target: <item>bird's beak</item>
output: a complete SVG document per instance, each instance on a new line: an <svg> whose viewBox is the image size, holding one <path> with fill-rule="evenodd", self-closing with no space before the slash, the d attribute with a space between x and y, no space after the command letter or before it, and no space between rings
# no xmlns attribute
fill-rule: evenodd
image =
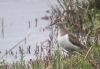
<svg viewBox="0 0 100 69"><path fill-rule="evenodd" d="M57 23L53 23L53 24L48 25L51 26L52 26L56 24Z"/></svg>

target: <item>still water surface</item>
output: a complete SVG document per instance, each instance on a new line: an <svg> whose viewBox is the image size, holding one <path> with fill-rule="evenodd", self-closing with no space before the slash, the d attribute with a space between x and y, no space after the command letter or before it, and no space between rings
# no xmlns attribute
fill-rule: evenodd
<svg viewBox="0 0 100 69"><path fill-rule="evenodd" d="M45 11L49 9L51 7L47 4L49 3L45 0L0 0L0 52L1 50L0 58L5 52L5 51L10 49L15 45L26 37L26 45L25 42L21 42L18 46L22 46L25 50L25 51L30 44L31 48L32 52L35 48L36 43L40 43L39 42L43 41L48 38L48 31L41 31L41 29L45 27L48 23L49 22L41 20L41 16L47 15ZM9 63L9 61L13 61L15 60L14 57L12 57L8 55L9 56L5 56L3 59L7 60ZM3 38L1 33L2 27L2 20L4 23L4 38ZM35 23L35 18L38 18L37 28L35 25L36 21ZM28 59L32 57L32 55L30 55L26 54L28 55L24 58ZM12 50L15 52L20 48L18 47L17 47ZM30 24L30 29L29 26L29 22Z"/></svg>

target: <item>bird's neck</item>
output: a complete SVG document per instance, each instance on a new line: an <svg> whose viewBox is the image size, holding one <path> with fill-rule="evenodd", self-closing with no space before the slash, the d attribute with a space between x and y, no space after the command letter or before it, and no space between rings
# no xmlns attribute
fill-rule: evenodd
<svg viewBox="0 0 100 69"><path fill-rule="evenodd" d="M59 25L61 26L58 26L58 36L63 36L67 34L68 34L68 33L64 26L63 25Z"/></svg>

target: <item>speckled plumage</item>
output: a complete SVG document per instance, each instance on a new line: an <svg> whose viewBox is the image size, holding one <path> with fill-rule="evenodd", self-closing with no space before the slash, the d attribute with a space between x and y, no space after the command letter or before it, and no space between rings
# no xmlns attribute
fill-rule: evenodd
<svg viewBox="0 0 100 69"><path fill-rule="evenodd" d="M67 31L61 23L59 26L58 24L58 42L59 46L60 46L67 50L73 50L71 51L76 50L77 50L81 48L85 48L84 47L80 42L77 37Z"/></svg>

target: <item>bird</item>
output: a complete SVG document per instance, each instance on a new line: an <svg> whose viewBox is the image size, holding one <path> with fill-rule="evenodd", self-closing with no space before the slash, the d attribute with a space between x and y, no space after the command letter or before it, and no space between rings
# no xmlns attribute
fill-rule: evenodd
<svg viewBox="0 0 100 69"><path fill-rule="evenodd" d="M73 34L66 30L65 25L64 27L64 23L58 23L56 24L58 28L58 36L57 41L58 39L58 45L66 50L70 52L76 51L81 49L85 49L86 47L83 45L81 43L77 37Z"/></svg>

